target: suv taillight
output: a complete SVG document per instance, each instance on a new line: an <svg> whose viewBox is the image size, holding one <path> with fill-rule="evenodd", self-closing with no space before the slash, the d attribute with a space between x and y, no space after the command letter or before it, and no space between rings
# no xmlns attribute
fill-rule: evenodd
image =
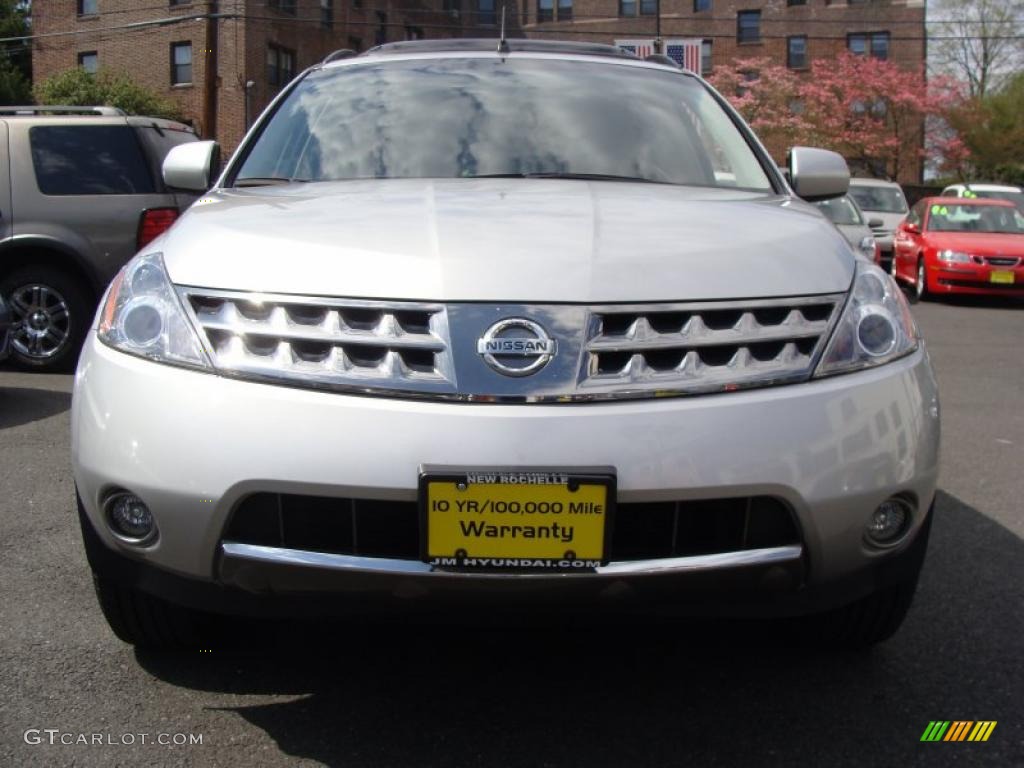
<svg viewBox="0 0 1024 768"><path fill-rule="evenodd" d="M141 249L168 229L178 217L178 210L174 208L154 208L143 211L139 223L137 239L137 249Z"/></svg>

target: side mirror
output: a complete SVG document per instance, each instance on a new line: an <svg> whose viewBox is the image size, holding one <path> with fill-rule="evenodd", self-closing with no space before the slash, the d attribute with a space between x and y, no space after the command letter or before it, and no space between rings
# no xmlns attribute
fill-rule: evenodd
<svg viewBox="0 0 1024 768"><path fill-rule="evenodd" d="M884 226L884 221L879 218L873 218L868 220L867 224L871 229L880 228Z"/></svg>
<svg viewBox="0 0 1024 768"><path fill-rule="evenodd" d="M917 224L909 222L904 222L903 227L904 231L911 234L920 234L920 228Z"/></svg>
<svg viewBox="0 0 1024 768"><path fill-rule="evenodd" d="M170 187L190 191L205 192L216 177L220 162L220 148L216 141L201 141L177 145L165 157L162 168L163 181Z"/></svg>
<svg viewBox="0 0 1024 768"><path fill-rule="evenodd" d="M842 156L832 151L805 147L795 147L790 150L788 157L788 166L790 170L790 180L794 190L798 196L810 202L825 200L842 196L848 192L850 176L848 166Z"/></svg>

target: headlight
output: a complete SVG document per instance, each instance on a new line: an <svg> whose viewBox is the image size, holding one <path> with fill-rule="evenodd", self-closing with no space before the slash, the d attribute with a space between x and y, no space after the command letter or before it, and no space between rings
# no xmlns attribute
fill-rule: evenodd
<svg viewBox="0 0 1024 768"><path fill-rule="evenodd" d="M873 264L858 263L854 285L842 314L834 330L815 373L817 377L853 371L886 363L908 354L918 347L919 337L905 296L890 276Z"/></svg>
<svg viewBox="0 0 1024 768"><path fill-rule="evenodd" d="M200 345L169 280L160 253L153 253L136 257L125 266L112 282L103 307L97 336L105 343L121 351L163 362L205 368L210 368L210 364Z"/></svg>
<svg viewBox="0 0 1024 768"><path fill-rule="evenodd" d="M874 261L876 249L876 244L874 238L871 236L864 236L859 244L859 249L864 256L870 260Z"/></svg>
<svg viewBox="0 0 1024 768"><path fill-rule="evenodd" d="M943 261L954 263L970 263L971 259L970 254L963 252L948 250L943 250L938 252L938 258Z"/></svg>

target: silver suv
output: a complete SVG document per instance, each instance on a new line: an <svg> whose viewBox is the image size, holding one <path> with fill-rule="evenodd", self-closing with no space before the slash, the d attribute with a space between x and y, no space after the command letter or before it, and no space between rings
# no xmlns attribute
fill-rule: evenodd
<svg viewBox="0 0 1024 768"><path fill-rule="evenodd" d="M4 107L0 109L0 294L6 298L13 314L12 353L15 362L28 369L72 370L98 298L112 277L138 249L164 231L196 196L168 189L159 173L164 156L175 146L198 140L184 124L151 117L130 117L111 107Z"/></svg>
<svg viewBox="0 0 1024 768"><path fill-rule="evenodd" d="M876 643L897 629L910 603L926 546L938 468L939 416L935 378L904 298L888 275L859 256L808 200L838 197L848 189L848 170L839 155L802 147L790 152L791 187L742 120L709 85L689 72L602 46L458 40L386 45L359 56L336 56L298 77L262 116L218 180L169 232L143 249L113 280L84 346L73 398L73 462L83 534L101 605L115 633L128 642L158 645L197 641L204 611L270 613L439 604L611 611L631 606L691 613L826 616L822 623L852 643ZM169 184L200 190L209 184L211 143L173 149L163 168Z"/></svg>

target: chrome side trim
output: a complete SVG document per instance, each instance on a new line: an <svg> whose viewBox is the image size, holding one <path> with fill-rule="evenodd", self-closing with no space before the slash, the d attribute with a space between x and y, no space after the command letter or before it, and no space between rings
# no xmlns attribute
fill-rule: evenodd
<svg viewBox="0 0 1024 768"><path fill-rule="evenodd" d="M694 571L708 571L741 567L776 564L798 560L802 555L802 546L796 545L703 555L650 560L613 562L588 572L486 573L439 570L427 563L411 560L362 557L247 544L226 541L221 544L221 556L248 562L279 566L290 566L356 573L368 573L460 579L557 578L583 578L595 576L632 576L653 575Z"/></svg>

